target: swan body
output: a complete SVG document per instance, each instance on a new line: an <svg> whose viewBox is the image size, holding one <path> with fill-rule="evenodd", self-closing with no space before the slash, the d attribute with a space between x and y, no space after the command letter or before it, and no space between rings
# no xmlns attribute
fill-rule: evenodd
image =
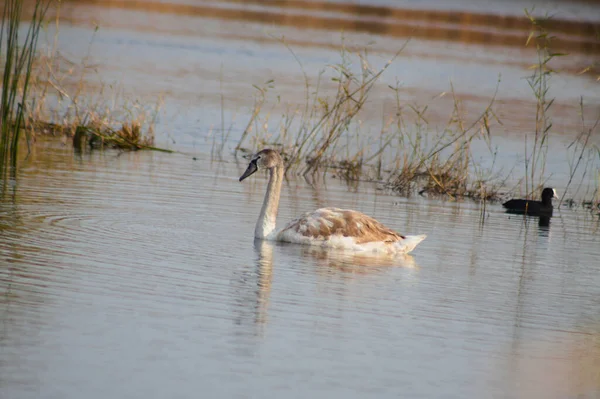
<svg viewBox="0 0 600 399"><path fill-rule="evenodd" d="M305 214L289 223L279 231L275 231L279 199L284 171L283 159L275 150L265 149L256 154L251 160L249 166L240 178L240 182L260 169L267 169L270 175L264 202L255 229L255 238L332 248L349 249L360 251L395 253L407 253L413 250L419 243L425 239L427 235L404 236L388 228L373 218L357 211L331 207L321 208Z"/></svg>
<svg viewBox="0 0 600 399"><path fill-rule="evenodd" d="M547 187L543 189L541 196L541 201L521 199L512 199L504 203L503 202L503 207L507 209L507 212L525 214L532 216L552 216L553 210L552 199L558 199L555 189Z"/></svg>

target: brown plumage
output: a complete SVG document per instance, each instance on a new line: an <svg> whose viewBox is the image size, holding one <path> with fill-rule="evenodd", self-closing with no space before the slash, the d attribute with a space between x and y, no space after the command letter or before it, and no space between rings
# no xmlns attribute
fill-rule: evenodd
<svg viewBox="0 0 600 399"><path fill-rule="evenodd" d="M277 236L283 237L285 231L292 230L303 236L322 240L335 235L346 237L352 237L357 245L372 242L380 242L391 243L404 239L405 237L388 228L378 221L371 217L359 212L345 209L333 208L322 208L315 211L307 213L287 225Z"/></svg>

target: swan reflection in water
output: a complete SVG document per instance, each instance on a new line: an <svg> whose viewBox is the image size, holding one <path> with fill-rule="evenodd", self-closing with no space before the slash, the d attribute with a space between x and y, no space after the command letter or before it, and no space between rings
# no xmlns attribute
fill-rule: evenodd
<svg viewBox="0 0 600 399"><path fill-rule="evenodd" d="M254 332L262 336L264 326L268 323L268 310L272 286L274 266L273 261L273 253L276 245L287 252L292 257L300 256L310 259L309 263L314 264L320 272L324 271L329 273L333 270L359 275L379 272L390 267L398 267L419 270L413 257L409 255L388 255L364 253L348 250L341 250L285 243L276 243L268 240L254 239L255 265L243 271L239 278L235 288L238 295L236 324L241 325L251 324L259 328Z"/></svg>
<svg viewBox="0 0 600 399"><path fill-rule="evenodd" d="M262 240L256 239L254 243L255 260L252 264L245 266L238 271L232 286L236 298L235 303L235 314L234 319L236 324L242 326L255 326L246 331L253 331L253 335L263 335L262 327L267 323L268 317L268 309L272 283L273 259L273 244Z"/></svg>
<svg viewBox="0 0 600 399"><path fill-rule="evenodd" d="M317 246L300 246L292 244L278 243L279 246L297 249L302 256L311 258L318 267L325 267L345 272L360 274L367 274L380 271L384 268L397 267L412 269L419 269L413 256L406 254L388 254L364 252L349 250L325 248Z"/></svg>
<svg viewBox="0 0 600 399"><path fill-rule="evenodd" d="M257 256L256 265L256 274L257 278L256 283L256 317L255 319L257 323L265 323L267 320L267 313L272 283L273 261L273 245L270 243L263 240L254 239L254 249Z"/></svg>

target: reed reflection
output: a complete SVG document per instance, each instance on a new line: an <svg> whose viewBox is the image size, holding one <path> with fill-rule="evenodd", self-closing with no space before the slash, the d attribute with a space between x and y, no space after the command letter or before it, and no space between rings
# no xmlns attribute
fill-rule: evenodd
<svg viewBox="0 0 600 399"><path fill-rule="evenodd" d="M269 241L254 239L254 249L257 256L256 265L257 286L256 293L256 323L260 323L262 324L267 322L267 313L270 296L272 281L273 259L273 244Z"/></svg>

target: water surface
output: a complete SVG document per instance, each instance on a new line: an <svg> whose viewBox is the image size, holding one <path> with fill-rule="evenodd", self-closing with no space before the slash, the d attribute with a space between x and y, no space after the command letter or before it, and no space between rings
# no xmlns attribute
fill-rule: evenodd
<svg viewBox="0 0 600 399"><path fill-rule="evenodd" d="M1 349L0 377L3 397L17 398L194 397L200 392L209 397L362 397L366 395L415 397L594 398L600 394L600 285L598 220L580 211L561 210L548 226L539 226L537 220L505 215L499 205L488 205L483 222L479 205L392 196L364 183L355 191L333 178L315 187L297 180L283 186L280 224L306 210L331 205L361 210L406 234L426 233L430 236L408 257L375 260L300 246L254 241L252 237L267 178L260 175L241 184L236 180L247 165L156 153L74 155L70 150L52 142L23 162L14 191L0 204L0 254L5 261L0 269Z"/></svg>
<svg viewBox="0 0 600 399"><path fill-rule="evenodd" d="M402 105L428 105L432 132L442 130L452 110L451 81L469 119L482 112L501 79L496 102L503 124L493 124L492 147L499 155L493 162L512 188L523 178L525 137L533 131L535 102L525 81L536 58L532 49L522 46L529 30L521 1L391 2L310 1L310 2L178 1L82 1L62 3L58 48L63 56L89 66L79 105L124 104L123 117L136 108L153 108L163 98L156 126L157 144L182 151L178 154L101 152L78 154L58 140L37 140L0 203L0 396L10 398L318 397L503 398L598 398L600 394L600 240L598 216L585 210L560 207L550 223L505 214L500 205L392 195L377 184L341 182L329 175L313 184L293 176L284 184L278 225L316 207L335 206L363 211L403 234L428 234L411 256L376 259L300 246L254 241L253 232L267 182L263 174L238 183L247 161L230 155L251 115L257 86L274 79L260 121L271 135L278 131L278 117L305 103L304 72L313 86L325 66L340 62L341 41L352 51L368 46L371 62L379 68L410 38L410 42L373 92L360 119L361 134L377 134L396 109L388 85L400 84ZM550 93L556 97L546 170L549 184L565 192L573 160L568 145L598 118L597 71L579 73L598 62L597 32L600 9L595 2L545 1L535 12L554 12L558 48L571 54L557 60ZM568 188L567 197L590 198L597 185L597 164ZM486 143L474 141L472 158L486 166L493 163ZM332 84L322 83L323 95L331 94ZM581 97L585 102L583 127L579 105ZM80 82L66 80L62 83L73 89ZM594 133L589 145L600 145Z"/></svg>

